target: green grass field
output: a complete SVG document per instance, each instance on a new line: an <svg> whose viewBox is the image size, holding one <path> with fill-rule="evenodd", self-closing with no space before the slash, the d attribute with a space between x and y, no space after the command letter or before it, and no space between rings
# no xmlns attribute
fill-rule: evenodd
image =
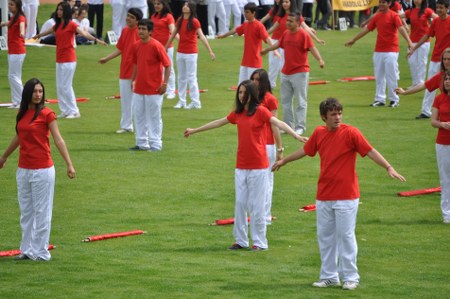
<svg viewBox="0 0 450 299"><path fill-rule="evenodd" d="M242 37L209 41L218 59L210 62L204 48L200 45L198 77L200 88L209 90L201 95L203 109L194 111L172 109L175 100L165 100L163 108L163 152L157 153L127 151L135 142L133 134L119 135L120 103L116 100L105 100L105 96L118 94L118 59L105 65L96 64L98 59L113 51L114 47L84 46L77 48L78 61L74 84L77 97L89 97L89 103L79 103L82 118L73 120L57 120L78 174L74 181L66 178L64 162L53 145L53 154L57 174L51 240L55 246L50 263L17 262L10 258L0 258L0 298L349 298L450 298L449 226L442 224L438 194L407 198L397 198L396 192L439 186L434 144L436 132L427 120L418 121L413 118L420 112L422 94L403 97L398 109L368 107L374 96L374 82L339 83L335 80L342 77L373 75L372 52L376 34L372 32L350 49L344 47L344 42L357 33L357 29L344 32L317 32L328 44L318 48L327 64L322 71L311 56L311 80L330 80L330 84L309 87L308 136L321 122L318 111L319 102L329 96L337 97L344 105L344 121L358 127L372 143L408 181L403 183L390 179L384 170L367 158L358 158L357 168L360 182L362 204L359 211L357 229L361 283L357 290L350 292L337 288L317 289L310 286L319 276L320 262L315 229L315 213L299 213L297 208L314 202L319 166L319 157L304 159L288 165L275 175L273 214L279 218L268 228L269 250L265 252L232 252L225 250L233 243L232 226L216 227L206 225L217 219L232 217L234 208L234 170L237 141L236 128L232 125L184 139L183 132L186 127L196 127L208 121L225 116L232 108L235 94L226 89L236 84L243 43ZM15 174L18 156L16 151L0 174L1 214L0 221L0 250L17 249L20 242L19 211L16 192ZM44 82L48 98L56 98L54 48L29 48L23 70L23 81L36 76ZM4 150L15 133L15 110L0 109L0 152ZM88 243L80 242L87 236L135 229L146 230L146 235ZM0 103L9 101L6 52L0 52ZM409 69L405 58L406 48L403 40L399 62L401 74L400 86L410 86ZM291 138L284 137L287 154L302 146ZM55 6L40 5L41 20L49 15ZM48 105L58 113L57 104Z"/></svg>

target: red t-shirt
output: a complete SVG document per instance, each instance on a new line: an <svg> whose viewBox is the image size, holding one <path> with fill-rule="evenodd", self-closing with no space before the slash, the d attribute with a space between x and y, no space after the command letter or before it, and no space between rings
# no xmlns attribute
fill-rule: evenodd
<svg viewBox="0 0 450 299"><path fill-rule="evenodd" d="M419 18L419 14L420 8L410 8L405 13L406 18L410 20L411 28L410 38L412 42L417 43L424 35L428 34L429 28L429 20L432 18L433 10L427 7ZM429 39L426 41L429 42Z"/></svg>
<svg viewBox="0 0 450 299"><path fill-rule="evenodd" d="M278 22L279 25L275 31L273 32L272 37L274 39L279 40L284 32L286 31L286 22L288 15L289 14L286 14L282 17L277 16L273 19L273 23Z"/></svg>
<svg viewBox="0 0 450 299"><path fill-rule="evenodd" d="M238 144L236 164L236 169L263 169L269 167L269 163L266 148L266 126L270 123L270 119L272 116L271 112L262 106L258 106L257 110L252 116L248 116L246 110L238 114L234 111L227 116L228 121L233 124L236 124L238 129Z"/></svg>
<svg viewBox="0 0 450 299"><path fill-rule="evenodd" d="M187 54L193 54L198 53L197 40L197 29L201 28L200 22L195 17L192 23L193 27L191 30L187 30L188 19L183 19L180 17L177 22L182 21L182 24L178 32L180 39L179 39L177 52Z"/></svg>
<svg viewBox="0 0 450 299"><path fill-rule="evenodd" d="M433 20L429 29L428 35L435 38L435 43L431 59L431 61L436 62L440 62L442 53L446 48L450 47L450 15L444 20L442 20L438 17Z"/></svg>
<svg viewBox="0 0 450 299"><path fill-rule="evenodd" d="M56 44L56 63L76 62L76 54L74 46L76 31L78 24L72 21L71 21L63 28L64 24L63 21L55 32ZM55 26L52 27L55 29Z"/></svg>
<svg viewBox="0 0 450 299"><path fill-rule="evenodd" d="M440 72L436 74L431 78L424 82L424 84L428 91L431 92L437 89L440 89L441 93L443 92L443 83L444 73L442 72Z"/></svg>
<svg viewBox="0 0 450 299"><path fill-rule="evenodd" d="M287 30L281 37L279 41L280 47L284 49L285 61L281 72L286 75L291 75L296 73L305 72L309 72L310 68L308 62L308 52L310 48L314 47L314 44L311 38L303 29L299 29L297 32L293 33Z"/></svg>
<svg viewBox="0 0 450 299"><path fill-rule="evenodd" d="M170 37L171 33L169 29L169 25L174 24L174 20L173 16L169 13L165 16L160 18L159 15L155 15L155 14L151 16L151 20L152 20L154 25L152 35L153 38L158 41L164 46L165 46L167 42ZM169 47L173 47L173 43L171 43Z"/></svg>
<svg viewBox="0 0 450 299"><path fill-rule="evenodd" d="M137 71L135 81L135 87L134 92L138 94L147 95L154 95L159 94L158 90L161 86L163 81L163 67L169 67L171 64L164 47L157 41L152 38L146 44L141 41L136 42L133 51L133 64L137 65Z"/></svg>
<svg viewBox="0 0 450 299"><path fill-rule="evenodd" d="M277 99L272 93L268 92L266 92L265 96L261 104L263 106L269 110L271 112L275 110L278 110L278 103ZM271 124L269 123L266 128L267 144L271 145L275 144L275 142L274 138Z"/></svg>
<svg viewBox="0 0 450 299"><path fill-rule="evenodd" d="M250 22L245 22L240 26L235 29L237 34L240 36L244 34L244 51L242 59L241 66L249 67L254 68L262 68L262 57L260 53L262 49L262 41L265 41L269 37L267 31L262 23L255 19L254 21Z"/></svg>
<svg viewBox="0 0 450 299"><path fill-rule="evenodd" d="M15 23L12 26L8 27L8 41L7 39L8 47L8 54L24 54L26 53L25 46L25 39L22 37L20 37L20 23L25 23L26 25L26 20L24 16L19 16ZM9 21L12 21L12 17L11 20Z"/></svg>
<svg viewBox="0 0 450 299"><path fill-rule="evenodd" d="M360 198L358 180L355 167L356 165L356 154L358 153L363 157L367 155L373 148L358 129L349 125L341 124L339 128L335 131L329 131L326 126L320 126L316 128L304 146L304 150L307 155L313 157L318 151L320 158L320 174L318 182L318 187L316 199L321 200L347 200Z"/></svg>
<svg viewBox="0 0 450 299"><path fill-rule="evenodd" d="M378 12L374 16L370 21L367 27L372 32L376 27L378 34L377 32L377 37L375 49L375 52L399 52L398 28L402 26L401 20L398 14L390 10L385 13Z"/></svg>
<svg viewBox="0 0 450 299"><path fill-rule="evenodd" d="M49 126L50 123L56 120L56 115L51 109L44 107L36 119L32 122L30 122L34 115L35 110L28 109L25 114L18 124L19 149L19 161L18 165L20 168L31 169L35 169L48 168L54 165L51 156L49 137L50 133Z"/></svg>
<svg viewBox="0 0 450 299"><path fill-rule="evenodd" d="M402 7L400 3L398 2L393 2L391 6L388 8L392 11L396 13L400 12L402 9Z"/></svg>
<svg viewBox="0 0 450 299"><path fill-rule="evenodd" d="M138 33L138 27L132 29L126 26L122 31L120 37L116 46L121 52L120 75L120 79L131 79L132 75L133 66L132 57L133 49L136 42L140 40Z"/></svg>
<svg viewBox="0 0 450 299"><path fill-rule="evenodd" d="M441 122L450 122L450 97L448 94L442 93L436 97L433 104L433 108L439 109L438 110L438 117ZM450 130L442 129L444 128L440 128L439 127L437 136L436 141L437 144L446 145L450 145Z"/></svg>

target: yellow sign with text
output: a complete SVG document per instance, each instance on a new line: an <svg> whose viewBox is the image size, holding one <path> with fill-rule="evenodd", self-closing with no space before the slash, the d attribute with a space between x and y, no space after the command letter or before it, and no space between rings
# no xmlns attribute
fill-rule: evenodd
<svg viewBox="0 0 450 299"><path fill-rule="evenodd" d="M363 10L367 9L371 7L378 6L379 2L379 0L332 0L332 4L333 10L350 11L356 11Z"/></svg>

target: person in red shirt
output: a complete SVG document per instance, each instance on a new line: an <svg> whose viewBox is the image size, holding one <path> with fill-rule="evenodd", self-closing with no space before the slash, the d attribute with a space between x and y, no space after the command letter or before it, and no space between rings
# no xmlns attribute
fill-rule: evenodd
<svg viewBox="0 0 450 299"><path fill-rule="evenodd" d="M426 0L414 0L414 7L410 9L406 10L404 14L400 14L401 17L409 20L411 27L410 34L410 38L413 43L417 43L429 30L429 22L438 16L429 8ZM426 77L426 70L428 57L430 46L430 42L429 39L421 45L413 55L408 58L412 80L412 86L416 86L416 85L424 82Z"/></svg>
<svg viewBox="0 0 450 299"><path fill-rule="evenodd" d="M298 13L290 13L287 19L286 24L287 29L283 34L278 42L271 46L261 51L261 55L280 47L284 49L285 57L285 62L281 71L281 98L283 109L283 120L301 136L306 130L307 102L307 96L309 73L308 52L310 52L319 63L319 67L323 68L325 64L311 38L304 30L299 28L299 23L300 17ZM292 103L294 98L297 100L296 104ZM294 110L293 106L295 106L295 115Z"/></svg>
<svg viewBox="0 0 450 299"><path fill-rule="evenodd" d="M442 52L447 48L450 47L450 16L448 16L449 0L438 0L436 4L436 12L438 17L433 20L430 26L428 33L423 36L411 49L409 55L410 56L414 55L416 50L431 37L435 37L435 42L428 70L428 79L439 73L440 67L440 60ZM429 118L431 114L431 108L435 95L435 91L431 92L425 91L425 93L422 104L421 114L416 117L418 119Z"/></svg>
<svg viewBox="0 0 450 299"><path fill-rule="evenodd" d="M166 0L154 0L155 13L151 17L152 22L154 23L154 27L152 35L152 39L153 38L158 41L165 46L172 33L175 29L175 24L173 16L172 16L170 7ZM167 53L169 57L171 62L171 66L170 75L165 95L167 99L173 99L176 97L175 93L176 89L175 84L175 75L173 63L173 58L174 52L173 43L171 43L167 49Z"/></svg>
<svg viewBox="0 0 450 299"><path fill-rule="evenodd" d="M239 83L248 79L255 70L262 68L262 57L260 54L262 47L262 41L272 46L272 42L263 24L255 18L257 8L255 3L249 2L244 7L244 14L246 21L242 25L223 34L216 36L219 40L236 33L240 36L244 35L244 49L239 76Z"/></svg>
<svg viewBox="0 0 450 299"><path fill-rule="evenodd" d="M443 91L434 101L432 109L431 122L432 127L438 128L438 132L436 140L436 154L438 167L439 171L441 191L441 207L443 218L443 222L446 224L450 224L450 71L446 71L443 80Z"/></svg>
<svg viewBox="0 0 450 299"><path fill-rule="evenodd" d="M100 59L99 63L104 64L114 58L121 56L119 85L120 89L121 109L121 114L120 129L115 132L119 134L130 132L133 132L132 107L132 90L131 79L133 66L132 59L132 50L135 43L139 40L138 29L138 22L142 19L143 15L141 10L137 8L129 8L126 19L126 27L123 29L116 46L116 50L107 56Z"/></svg>
<svg viewBox="0 0 450 299"><path fill-rule="evenodd" d="M58 118L62 118L73 119L81 116L76 103L76 99L72 84L74 75L76 68L75 35L78 34L90 40L106 46L106 43L94 37L86 31L81 30L78 26L72 19L72 11L68 2L60 2L57 6L55 14L55 25L50 29L45 32L41 32L32 38L36 39L54 32L56 41L56 82L58 102L61 112Z"/></svg>
<svg viewBox="0 0 450 299"><path fill-rule="evenodd" d="M8 0L8 8L12 16L9 21L0 23L0 27L8 26L8 37L7 41L8 47L8 76L11 93L11 98L12 104L9 108L19 108L20 104L23 87L22 84L22 68L26 54L25 43L26 25L26 21L24 13L22 10L22 0Z"/></svg>
<svg viewBox="0 0 450 299"><path fill-rule="evenodd" d="M22 231L22 238L20 248L21 254L15 258L21 260L29 259L47 261L52 258L48 249L50 233L55 180L55 170L53 161L51 156L49 135L52 135L54 142L67 166L67 174L70 179L75 178L76 173L70 158L67 148L58 128L55 113L45 106L45 92L44 85L38 79L34 78L27 81L24 87L22 98L18 114L16 118L16 134L0 158L0 169L4 167L9 156L19 147L19 161L16 176L19 203L21 215L20 220Z"/></svg>
<svg viewBox="0 0 450 299"><path fill-rule="evenodd" d="M271 124L286 131L290 135L301 142L305 142L307 138L297 135L288 125L274 117L269 110L259 104L256 85L251 80L245 80L239 84L235 101L235 110L225 117L215 120L197 128L187 128L184 133L185 138L204 131L218 128L230 123L237 125L238 135L238 144L235 174L236 201L235 206L235 219L233 233L236 241L228 250L248 249L249 245L247 212L250 218L251 235L253 242L252 251L268 250L268 244L266 236L266 230L265 211L264 207L267 189L267 169L269 165L266 148L266 127Z"/></svg>
<svg viewBox="0 0 450 299"><path fill-rule="evenodd" d="M374 74L376 82L376 90L374 102L369 106L376 107L386 106L386 84L388 91L388 97L390 101L389 107L393 108L399 106L399 98L395 91L398 86L399 75L398 62L399 48L398 31L407 42L409 47L412 47L412 43L406 31L398 14L389 9L392 0L380 0L378 10L367 26L362 29L355 37L345 43L345 46L350 47L358 40L374 29L378 32L373 60L374 66Z"/></svg>
<svg viewBox="0 0 450 299"><path fill-rule="evenodd" d="M134 85L133 96L133 107L136 136L136 145L129 150L141 150L157 152L162 150L162 117L161 113L163 98L169 77L171 64L165 48L151 36L153 29L153 22L148 19L143 19L138 22L138 33L141 40L134 44L132 51L132 56L133 70L131 79Z"/></svg>
<svg viewBox="0 0 450 299"><path fill-rule="evenodd" d="M403 181L406 181L377 150L373 148L358 129L342 122L343 107L336 98L328 98L320 103L320 115L325 124L324 126L318 126L303 147L275 163L272 169L276 171L286 164L307 156L314 157L318 152L320 157L320 173L318 183L316 199L317 223L317 234L321 259L320 280L312 284L316 287L324 287L340 285L340 280L344 280L343 289L352 290L358 286L360 278L357 267L357 244L355 234L356 220L360 194L355 166L357 153L363 157L367 156L377 164L385 169L390 177Z"/></svg>
<svg viewBox="0 0 450 299"><path fill-rule="evenodd" d="M177 20L175 28L165 46L166 50L169 49L176 35L179 34L179 40L176 58L178 75L178 96L179 100L174 108L178 109L182 108L189 109L201 109L200 95L199 90L197 76L197 66L198 54L197 39L199 39L204 45L209 53L211 60L215 60L215 55L202 31L200 23L196 17L196 4L192 2L186 2L182 8L182 16ZM189 95L191 99L191 103L187 106L186 101L186 91L189 86Z"/></svg>

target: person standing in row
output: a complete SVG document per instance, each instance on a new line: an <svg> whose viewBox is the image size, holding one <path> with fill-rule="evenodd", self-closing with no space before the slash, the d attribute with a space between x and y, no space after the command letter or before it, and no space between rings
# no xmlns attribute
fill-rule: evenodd
<svg viewBox="0 0 450 299"><path fill-rule="evenodd" d="M143 15L140 9L136 8L129 8L126 21L127 26L123 29L117 44L115 51L107 56L100 59L98 63L103 64L121 55L119 82L121 105L121 112L120 129L115 132L119 134L130 132L133 132L133 103L132 101L133 97L132 82L131 80L133 67L132 58L133 48L136 42L139 41L138 28L138 23L142 18Z"/></svg>
<svg viewBox="0 0 450 299"><path fill-rule="evenodd" d="M67 170L67 176L71 179L75 178L76 173L71 160L65 143L59 131L55 114L51 109L45 107L45 91L43 83L34 77L25 83L20 107L16 119L16 134L0 159L0 169L4 167L9 156L19 147L19 159L16 177L20 210L20 223L22 231L22 237L20 247L21 254L17 256L15 260L24 260L28 259L46 261L51 260L51 255L48 249L50 234L55 181L55 170L53 161L51 156L49 134L53 137L54 142L66 164Z"/></svg>
<svg viewBox="0 0 450 299"><path fill-rule="evenodd" d="M55 26L45 32L38 33L34 38L36 39L51 33L55 33L56 45L56 82L58 102L61 112L58 118L62 118L73 119L81 117L76 101L75 94L73 88L73 79L76 68L76 53L74 45L75 39L75 35L79 34L90 40L106 46L106 43L94 37L90 34L80 29L76 23L72 21L72 12L70 6L67 2L60 2L57 6L55 14Z"/></svg>
<svg viewBox="0 0 450 299"><path fill-rule="evenodd" d="M87 0L88 8L88 18L91 26L94 27L96 23L96 36L100 39L104 38L103 37L103 31L104 9L104 0Z"/></svg>
<svg viewBox="0 0 450 299"><path fill-rule="evenodd" d="M25 39L31 39L37 32L37 20L38 10L39 4L40 6L39 0L23 0L23 6L22 8L27 21L26 32Z"/></svg>
<svg viewBox="0 0 450 299"><path fill-rule="evenodd" d="M215 60L215 55L202 31L200 23L196 17L196 4L193 2L185 2L185 3L182 9L182 16L177 20L175 28L165 46L166 50L169 49L176 35L179 34L179 39L177 53L176 57L178 77L178 92L179 102L173 107L177 109L183 108L188 109L201 109L200 95L197 77L197 64L198 56L197 37L203 43L209 53L211 60ZM189 86L189 95L191 99L191 103L187 106L186 99L186 91Z"/></svg>
<svg viewBox="0 0 450 299"><path fill-rule="evenodd" d="M8 37L7 41L8 45L8 77L11 93L11 98L12 104L9 108L19 108L20 105L23 87L22 82L22 68L26 55L25 43L26 25L26 21L25 16L22 10L22 0L8 0L8 8L13 17L9 21L0 23L0 27L8 26Z"/></svg>

